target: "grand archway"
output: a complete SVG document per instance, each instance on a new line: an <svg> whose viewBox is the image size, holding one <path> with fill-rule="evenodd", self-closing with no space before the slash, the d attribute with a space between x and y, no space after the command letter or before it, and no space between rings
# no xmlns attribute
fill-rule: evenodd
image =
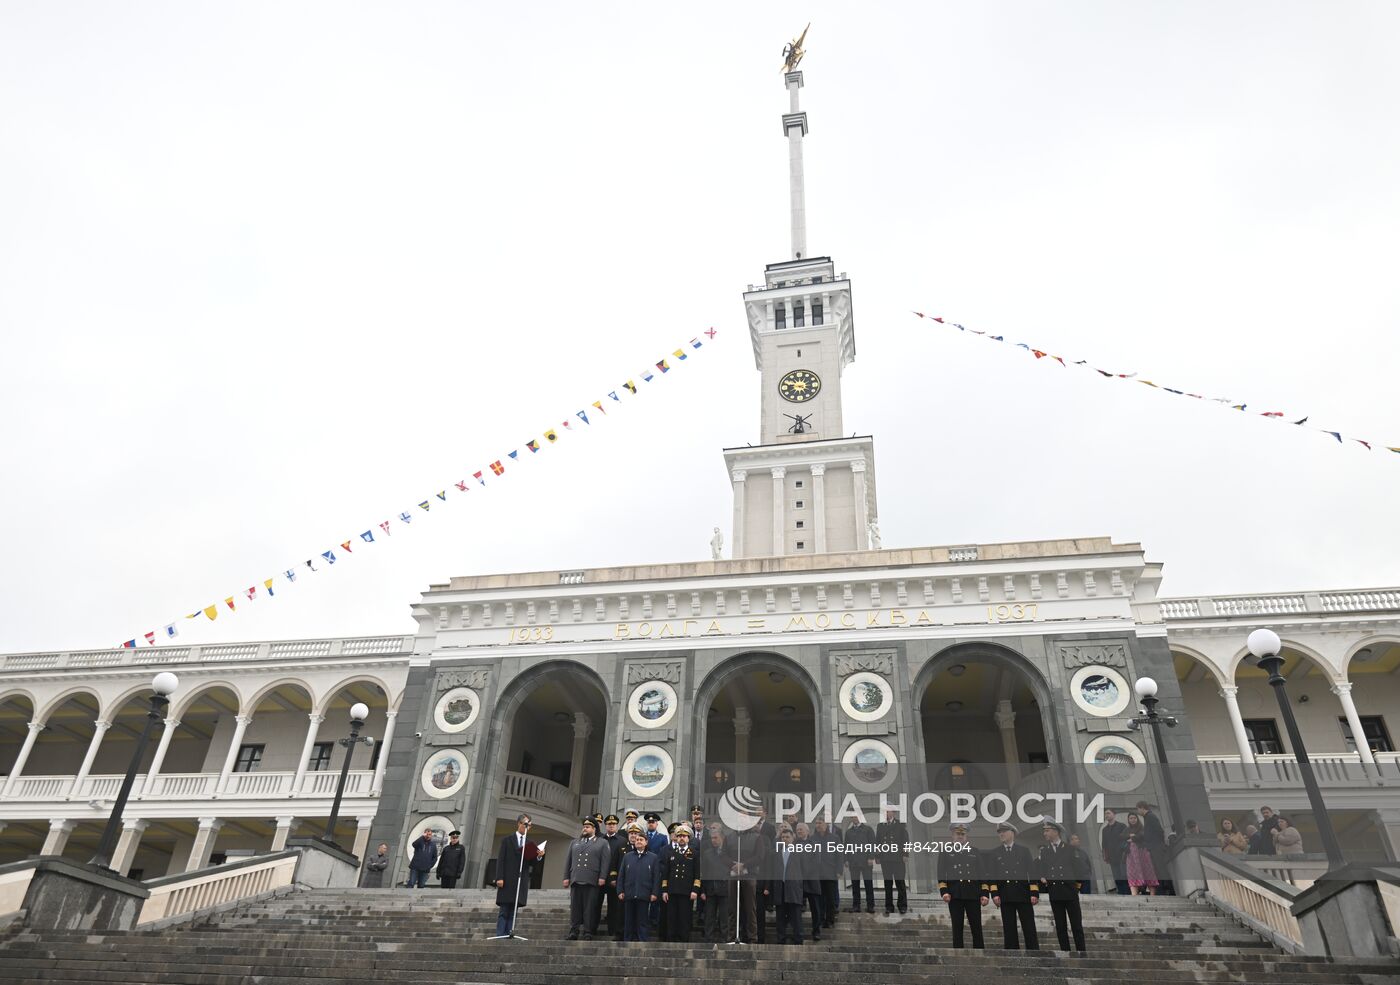
<svg viewBox="0 0 1400 985"><path fill-rule="evenodd" d="M817 780L819 703L817 686L798 663L774 653L756 652L736 656L713 669L699 688L694 706L695 759L692 782L709 816L713 816L715 797L739 781L769 791L812 789Z"/></svg>
<svg viewBox="0 0 1400 985"><path fill-rule="evenodd" d="M493 711L488 749L483 763L489 772L490 808L479 829L475 857L481 860L480 885L494 881L494 852L504 834L515 829L514 817L526 812L533 818L532 840L548 840L562 848L578 834L581 815L613 810L599 801L604 779L604 751L608 748L609 704L606 686L593 670L570 661L555 661L533 668L507 685ZM562 879L565 851L547 851L545 865L535 868L534 885L551 885Z"/></svg>

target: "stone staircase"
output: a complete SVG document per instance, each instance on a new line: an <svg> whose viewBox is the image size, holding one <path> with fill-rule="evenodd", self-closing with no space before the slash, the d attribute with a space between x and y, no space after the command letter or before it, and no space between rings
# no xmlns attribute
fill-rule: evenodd
<svg viewBox="0 0 1400 985"><path fill-rule="evenodd" d="M247 903L197 921L157 931L89 933L11 932L0 939L0 982L47 982L161 985L322 985L498 983L558 983L562 985L694 985L698 981L733 983L801 982L816 985L849 985L854 982L931 985L1009 980L1026 985L1115 985L1153 983L1243 982L1255 985L1400 982L1400 964L1387 961L1338 963L1281 953L1203 901L1177 898L1094 896L1084 898L1088 953L953 950L946 908L939 900L915 898L908 916L841 914L837 926L803 947L565 941L568 901L563 891L534 892L516 930L530 940L490 941L496 914L489 891L397 890L309 890ZM1047 903L1036 907L1042 947L1053 948L1056 940ZM990 906L983 914L988 945L1000 945L1001 921Z"/></svg>

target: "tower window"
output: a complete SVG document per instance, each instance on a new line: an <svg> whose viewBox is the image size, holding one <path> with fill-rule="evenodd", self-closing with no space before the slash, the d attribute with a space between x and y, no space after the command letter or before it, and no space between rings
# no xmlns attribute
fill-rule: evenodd
<svg viewBox="0 0 1400 985"><path fill-rule="evenodd" d="M794 327L804 327L804 308L801 302L795 302L793 306L793 321Z"/></svg>
<svg viewBox="0 0 1400 985"><path fill-rule="evenodd" d="M800 500L796 500L794 507L796 509L804 509L804 501Z"/></svg>
<svg viewBox="0 0 1400 985"><path fill-rule="evenodd" d="M795 529L803 529L806 521L800 520L795 521Z"/></svg>
<svg viewBox="0 0 1400 985"><path fill-rule="evenodd" d="M805 543L802 541L797 541L795 547L796 545L796 550L803 550L805 547Z"/></svg>
<svg viewBox="0 0 1400 985"><path fill-rule="evenodd" d="M795 487L799 489L803 487L803 480L795 480Z"/></svg>
<svg viewBox="0 0 1400 985"><path fill-rule="evenodd" d="M784 330L786 327L786 306L780 305L775 308L775 326L776 330Z"/></svg>
<svg viewBox="0 0 1400 985"><path fill-rule="evenodd" d="M812 323L814 326L823 324L823 306L821 301L817 299L813 299L812 304Z"/></svg>

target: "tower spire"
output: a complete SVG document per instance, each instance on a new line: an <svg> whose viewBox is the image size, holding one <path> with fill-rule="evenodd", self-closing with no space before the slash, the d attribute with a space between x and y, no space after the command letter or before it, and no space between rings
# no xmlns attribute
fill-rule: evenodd
<svg viewBox="0 0 1400 985"><path fill-rule="evenodd" d="M803 46L810 23L800 36L784 48L784 81L790 97L790 111L782 117L784 131L789 143L790 182L791 246L794 258L800 259L807 255L806 231L805 186L803 164L803 140L808 130L806 113L800 110L798 90L803 86L803 74L797 68L805 53Z"/></svg>

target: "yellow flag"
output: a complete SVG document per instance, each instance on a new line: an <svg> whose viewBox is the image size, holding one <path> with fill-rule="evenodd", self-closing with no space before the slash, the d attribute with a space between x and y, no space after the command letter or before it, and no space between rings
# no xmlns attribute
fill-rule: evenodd
<svg viewBox="0 0 1400 985"><path fill-rule="evenodd" d="M212 605L207 607L203 610L204 614L212 621L216 619L218 614L217 606Z"/></svg>

